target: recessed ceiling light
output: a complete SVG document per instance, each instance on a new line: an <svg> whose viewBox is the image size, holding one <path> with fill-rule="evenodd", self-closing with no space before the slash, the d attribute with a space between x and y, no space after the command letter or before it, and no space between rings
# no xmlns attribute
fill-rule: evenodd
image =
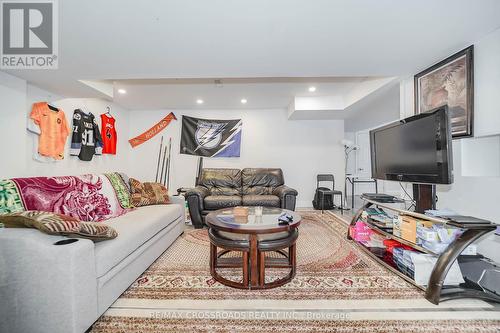
<svg viewBox="0 0 500 333"><path fill-rule="evenodd" d="M127 91L124 89L118 89L118 91L117 89L118 93L122 94L126 94Z"/></svg>
<svg viewBox="0 0 500 333"><path fill-rule="evenodd" d="M241 103L244 104L248 103L247 102L247 99L243 99L245 98L241 99Z"/></svg>
<svg viewBox="0 0 500 333"><path fill-rule="evenodd" d="M308 88L309 92L315 92L316 91L316 87L312 86Z"/></svg>
<svg viewBox="0 0 500 333"><path fill-rule="evenodd" d="M201 99L197 99L196 102L198 104L202 104L205 102Z"/></svg>

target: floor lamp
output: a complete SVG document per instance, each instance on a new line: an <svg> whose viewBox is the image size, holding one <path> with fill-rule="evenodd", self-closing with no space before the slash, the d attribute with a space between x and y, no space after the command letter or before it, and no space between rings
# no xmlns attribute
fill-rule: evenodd
<svg viewBox="0 0 500 333"><path fill-rule="evenodd" d="M345 161L345 177L347 177L347 169L349 158L350 153L353 151L358 150L359 147L352 141L347 139L343 139L342 141L341 139L341 143L344 147ZM344 182L344 210L350 210L347 206L347 192L346 179Z"/></svg>

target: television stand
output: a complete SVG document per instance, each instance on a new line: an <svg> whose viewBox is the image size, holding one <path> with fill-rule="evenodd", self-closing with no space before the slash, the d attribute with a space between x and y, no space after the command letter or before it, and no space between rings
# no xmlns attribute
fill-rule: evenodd
<svg viewBox="0 0 500 333"><path fill-rule="evenodd" d="M350 227L355 225L356 221L362 221L371 229L389 239L393 239L418 251L436 256L437 260L430 276L429 281L426 287L417 284L412 278L375 255L370 249L363 244L352 239L349 228L347 234L347 239L352 240L367 254L384 267L425 292L425 298L432 303L437 305L441 301L459 298L477 298L500 303L500 296L495 294L471 288L464 285L449 287L443 285L447 274L452 265L457 259L465 248L484 235L495 230L498 225L488 222L471 224L452 221L426 215L416 212L408 211L391 206L387 203L375 201L362 196L361 198L365 201L364 205L358 210L351 220ZM466 230L446 248L443 253L438 254L416 244L395 235L391 232L382 229L367 219L362 218L363 211L372 206L376 206L393 211L399 214L412 216L416 218L460 228Z"/></svg>
<svg viewBox="0 0 500 333"><path fill-rule="evenodd" d="M348 208L347 205L347 183L348 181L351 185L351 209L354 210L355 190L355 184L368 183L373 183L375 187L375 193L378 193L378 186L377 179L371 178L373 179L361 179L356 176L349 174L348 173L345 178L344 196L345 204L344 206ZM345 209L343 210L349 210L347 209L343 208Z"/></svg>
<svg viewBox="0 0 500 333"><path fill-rule="evenodd" d="M376 193L363 193L362 196L367 199L370 200L379 202L384 203L391 203L404 202L404 200L403 200L391 195Z"/></svg>
<svg viewBox="0 0 500 333"><path fill-rule="evenodd" d="M427 210L432 209L436 209L436 186L431 184L413 184L413 198L416 203L415 207L415 211L423 214Z"/></svg>

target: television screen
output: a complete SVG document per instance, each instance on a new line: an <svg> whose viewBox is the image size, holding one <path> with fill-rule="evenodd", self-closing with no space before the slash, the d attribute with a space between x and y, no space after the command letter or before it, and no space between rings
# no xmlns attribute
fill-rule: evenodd
<svg viewBox="0 0 500 333"><path fill-rule="evenodd" d="M443 106L429 112L410 117L370 131L370 136L372 175L377 179L401 181L417 183L444 184L451 184L453 180L451 132L447 107Z"/></svg>

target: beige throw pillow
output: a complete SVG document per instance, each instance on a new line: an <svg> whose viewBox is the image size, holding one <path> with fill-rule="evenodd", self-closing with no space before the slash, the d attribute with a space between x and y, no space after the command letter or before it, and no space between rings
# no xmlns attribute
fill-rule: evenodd
<svg viewBox="0 0 500 333"><path fill-rule="evenodd" d="M167 188L160 183L150 182L146 182L142 183L134 178L130 178L131 194L131 201L133 205L137 207L142 206L162 204L167 204L170 202Z"/></svg>
<svg viewBox="0 0 500 333"><path fill-rule="evenodd" d="M48 234L90 239L94 241L98 241L116 238L118 234L115 229L105 224L97 222L83 222L66 215L41 211L26 211L22 212L0 215L0 222L7 228L35 228L43 232Z"/></svg>

